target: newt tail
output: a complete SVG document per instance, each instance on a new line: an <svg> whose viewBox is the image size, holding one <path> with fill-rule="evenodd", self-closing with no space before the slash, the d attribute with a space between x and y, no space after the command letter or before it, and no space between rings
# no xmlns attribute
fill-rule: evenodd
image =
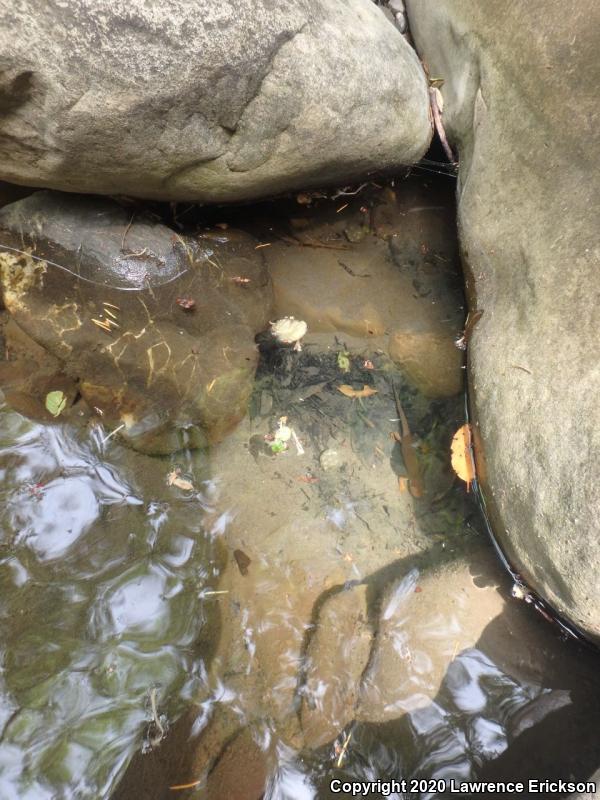
<svg viewBox="0 0 600 800"><path fill-rule="evenodd" d="M396 407L401 426L401 433L397 433L393 434L394 438L400 443L404 464L408 474L408 480L409 490L412 496L416 498L422 497L424 492L423 480L419 463L414 447L413 437L409 427L407 418L401 405L398 392L395 384L392 385Z"/></svg>

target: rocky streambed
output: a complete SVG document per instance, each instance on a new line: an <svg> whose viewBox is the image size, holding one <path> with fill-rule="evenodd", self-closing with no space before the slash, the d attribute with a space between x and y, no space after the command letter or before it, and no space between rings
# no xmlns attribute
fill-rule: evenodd
<svg viewBox="0 0 600 800"><path fill-rule="evenodd" d="M597 769L598 528L597 183L595 177L597 8L585 2L566 19L558 1L499 12L468 0L239 3L92 4L81 0L52 9L27 1L0 11L0 308L1 637L0 795L27 798L316 798L333 796L330 780L588 779ZM477 479L471 488L450 467L450 445L469 408ZM505 571L487 535L490 526L511 573ZM444 797L437 783L410 796Z"/></svg>
<svg viewBox="0 0 600 800"><path fill-rule="evenodd" d="M328 781L377 775L458 778L499 770L501 776L567 770L584 778L592 763L579 739L593 737L596 659L559 640L559 632L510 595L511 582L493 552L477 504L449 467L450 439L464 420L464 352L455 345L466 316L453 225L452 176L415 175L280 201L231 209L155 208L40 192L0 211L3 238L5 394L9 406L3 411L4 533L5 751L13 753L11 769L4 772L5 790L35 797L170 797L175 791L210 798L329 797ZM309 328L298 351L273 339L268 321L287 316L304 319ZM574 746L560 758L542 743L551 724L566 725ZM405 415L419 474L407 470L399 412ZM525 730L538 756L533 771L521 761ZM52 390L64 393L64 407L54 417L45 400ZM294 434L281 449L271 445L283 422Z"/></svg>

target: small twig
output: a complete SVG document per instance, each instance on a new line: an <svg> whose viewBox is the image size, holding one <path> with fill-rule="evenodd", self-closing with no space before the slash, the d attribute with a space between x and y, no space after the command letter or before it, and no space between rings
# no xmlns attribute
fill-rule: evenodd
<svg viewBox="0 0 600 800"><path fill-rule="evenodd" d="M122 429L125 427L125 423L123 423L115 429L109 434L102 439L102 444L104 444L112 437Z"/></svg>
<svg viewBox="0 0 600 800"><path fill-rule="evenodd" d="M109 333L111 332L111 328L108 322L109 321L103 321L93 318L92 317L92 322L98 327L99 327L105 331L105 332Z"/></svg>
<svg viewBox="0 0 600 800"><path fill-rule="evenodd" d="M176 791L183 790L195 787L199 785L204 781L200 780L197 780L192 782L184 784L173 785L169 787L171 791Z"/></svg>
<svg viewBox="0 0 600 800"><path fill-rule="evenodd" d="M196 786L200 786L202 782L201 780L199 781L193 781L190 783L177 783L173 786L169 786L169 789L173 792L178 792L184 789L192 789Z"/></svg>
<svg viewBox="0 0 600 800"><path fill-rule="evenodd" d="M306 452L305 451L295 431L293 429L292 432L292 438L297 449L297 453L298 455L302 455Z"/></svg>
<svg viewBox="0 0 600 800"><path fill-rule="evenodd" d="M122 239L121 250L122 251L124 250L125 240L133 221L135 215L132 215L130 220L124 231Z"/></svg>
<svg viewBox="0 0 600 800"><path fill-rule="evenodd" d="M350 740L352 736L352 731L346 737L336 763L336 768L341 768Z"/></svg>
<svg viewBox="0 0 600 800"><path fill-rule="evenodd" d="M351 247L343 245L336 245L313 241L315 240L307 241L303 240L295 236L280 236L279 238L288 243L297 246L329 249L346 251L351 250Z"/></svg>
<svg viewBox="0 0 600 800"><path fill-rule="evenodd" d="M509 365L513 367L521 370L531 375L533 374L532 371L525 367L517 364L511 364Z"/></svg>
<svg viewBox="0 0 600 800"><path fill-rule="evenodd" d="M338 259L338 264L349 274L353 277L366 278L372 277L371 275L366 273L356 273L345 263Z"/></svg>
<svg viewBox="0 0 600 800"><path fill-rule="evenodd" d="M342 196L355 196L365 188L368 184L368 182L362 184L355 190L351 191L347 191L346 188L336 191L331 197L332 201Z"/></svg>
<svg viewBox="0 0 600 800"><path fill-rule="evenodd" d="M435 128L440 140L445 153L452 165L457 166L457 162L455 158L446 136L442 120L442 113L438 101L437 94L440 90L435 87L430 87L429 91L430 97L430 102Z"/></svg>

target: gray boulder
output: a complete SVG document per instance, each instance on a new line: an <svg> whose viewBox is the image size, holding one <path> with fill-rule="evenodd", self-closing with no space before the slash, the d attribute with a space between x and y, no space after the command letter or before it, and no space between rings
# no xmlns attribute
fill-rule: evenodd
<svg viewBox="0 0 600 800"><path fill-rule="evenodd" d="M600 6L588 0L568 9L559 0L543 0L512 5L509 14L503 5L464 0L408 0L407 5L413 37L432 77L443 79L445 130L460 152L458 196L459 225L471 304L485 311L474 330L469 350L471 400L477 423L479 470L498 538L525 581L590 636L600 639L600 423L600 334L599 283L600 233L598 227L600 196L597 164L600 142L598 111Z"/></svg>
<svg viewBox="0 0 600 800"><path fill-rule="evenodd" d="M418 160L426 150L431 136L426 79L416 54L371 0L244 0L236 3L202 0L165 0L159 4L136 0L75 0L57 5L35 0L25 0L0 8L0 178L20 184L80 192L129 195L169 200L232 201L351 178Z"/></svg>

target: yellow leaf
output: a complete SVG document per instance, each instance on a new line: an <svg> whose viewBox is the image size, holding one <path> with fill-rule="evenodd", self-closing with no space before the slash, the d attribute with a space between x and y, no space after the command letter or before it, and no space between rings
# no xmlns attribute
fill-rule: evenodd
<svg viewBox="0 0 600 800"><path fill-rule="evenodd" d="M377 393L377 390L370 387L366 385L363 385L363 389L357 390L348 385L343 384L337 387L337 390L346 396L352 398L365 398L373 395Z"/></svg>
<svg viewBox="0 0 600 800"><path fill-rule="evenodd" d="M343 372L349 372L351 367L351 361L350 363L349 353L342 351L340 351L337 356L337 362L339 369Z"/></svg>
<svg viewBox="0 0 600 800"><path fill-rule="evenodd" d="M45 401L45 406L49 413L56 417L58 417L65 409L67 401L65 394L59 390L48 392Z"/></svg>
<svg viewBox="0 0 600 800"><path fill-rule="evenodd" d="M475 479L475 466L473 457L471 429L469 423L462 425L455 434L452 440L451 449L451 461L452 467L459 478L467 483L467 492Z"/></svg>

